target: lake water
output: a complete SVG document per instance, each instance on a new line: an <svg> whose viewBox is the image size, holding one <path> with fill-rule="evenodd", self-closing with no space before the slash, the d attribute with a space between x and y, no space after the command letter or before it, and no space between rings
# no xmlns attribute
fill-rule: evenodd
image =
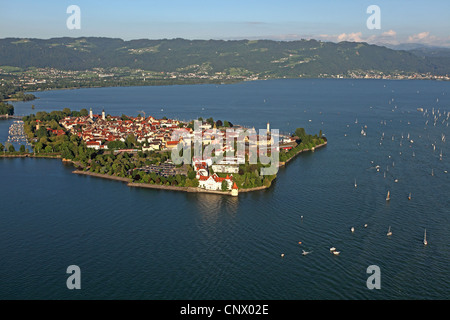
<svg viewBox="0 0 450 320"><path fill-rule="evenodd" d="M234 197L130 188L123 183L72 174L73 168L51 159L0 159L0 256L0 299L268 299L279 300L322 299L448 299L450 290L450 181L449 142L442 141L442 135L449 139L450 83L429 81L344 80L273 80L224 85L200 85L62 90L35 93L40 99L30 102L15 103L16 113L22 115L41 111L89 108L100 114L102 109L113 115L146 113L157 118L164 116L183 120L211 117L261 129L270 121L270 127L288 133L302 126L312 135L322 130L328 139L328 146L315 152L302 154L279 171L276 181L269 190L245 194ZM78 265L81 269L81 290L68 290L66 285L68 265ZM369 290L366 285L369 265L379 265L381 274L381 289ZM10 121L0 121L0 142L6 141ZM339 256L330 255L329 248L334 246L341 252ZM429 245L422 245L425 228ZM385 200L388 189L391 195L389 203ZM386 233L390 226L393 233L389 238ZM311 251L303 257L302 250ZM428 112L416 111L420 107Z"/></svg>

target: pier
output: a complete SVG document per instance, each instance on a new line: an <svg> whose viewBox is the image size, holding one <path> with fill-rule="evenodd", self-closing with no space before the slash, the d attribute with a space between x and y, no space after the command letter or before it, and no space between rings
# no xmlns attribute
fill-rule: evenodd
<svg viewBox="0 0 450 320"><path fill-rule="evenodd" d="M8 114L4 115L0 115L0 119L11 119L22 120L23 116L11 115L7 115Z"/></svg>

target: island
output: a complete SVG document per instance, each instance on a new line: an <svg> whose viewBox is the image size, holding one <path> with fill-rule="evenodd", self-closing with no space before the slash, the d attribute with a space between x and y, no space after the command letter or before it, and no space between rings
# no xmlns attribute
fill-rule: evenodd
<svg viewBox="0 0 450 320"><path fill-rule="evenodd" d="M18 152L13 148L0 145L1 157L36 157L57 158L76 167L73 173L126 182L130 187L139 187L190 192L203 192L236 196L241 192L255 191L269 188L276 177L277 170L302 152L313 151L327 144L327 139L320 132L314 136L307 134L303 128L297 128L292 135L277 134L277 130L271 130L269 122L265 129L258 132L253 128L246 128L226 120L199 119L186 122L164 117L160 119L140 114L136 117L107 115L104 110L94 114L93 110L82 109L76 112L66 108L61 111L39 112L24 117L16 123L23 126L22 130L18 129L32 149L31 153L23 144Z"/></svg>

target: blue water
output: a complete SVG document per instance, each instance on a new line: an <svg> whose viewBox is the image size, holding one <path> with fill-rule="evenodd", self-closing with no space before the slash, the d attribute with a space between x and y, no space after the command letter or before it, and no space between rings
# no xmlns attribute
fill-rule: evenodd
<svg viewBox="0 0 450 320"><path fill-rule="evenodd" d="M38 101L15 103L16 114L53 110L91 108L98 114L103 109L113 115L136 115L143 110L147 116L189 119L210 117L263 129L270 120L270 127L287 133L301 127L314 134L322 130L329 140L328 146L313 153L302 154L280 170L273 186L268 190L231 197L129 188L124 183L71 174L73 168L51 159L0 159L0 255L0 299L387 299L448 299L450 291L450 183L449 142L442 142L442 134L449 138L446 116L450 109L450 83L431 81L345 80L272 80L219 85L107 88L37 92ZM67 290L65 269L73 263L81 268L81 290ZM366 285L368 265L379 265L381 272L381 290L369 290ZM9 121L0 121L0 141L6 141ZM332 256L328 249L333 246L342 252L339 256ZM425 227L427 231L428 247L422 244ZM390 225L393 234L390 238L385 235ZM434 126L432 109L439 118ZM302 248L312 254L301 256ZM384 200L389 189L391 201ZM360 135L363 127L368 136ZM417 111L421 106L427 113Z"/></svg>

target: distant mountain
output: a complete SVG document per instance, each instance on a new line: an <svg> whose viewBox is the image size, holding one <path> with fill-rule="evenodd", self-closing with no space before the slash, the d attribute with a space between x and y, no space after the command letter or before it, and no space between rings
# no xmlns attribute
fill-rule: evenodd
<svg viewBox="0 0 450 320"><path fill-rule="evenodd" d="M446 47L432 46L416 43L406 43L404 44L392 45L386 44L382 44L387 47L394 50L405 50L411 52L416 55L423 57L450 57L450 48Z"/></svg>
<svg viewBox="0 0 450 320"><path fill-rule="evenodd" d="M0 39L0 65L24 68L35 67L50 67L66 70L81 70L99 68L125 67L160 72L185 72L226 73L255 74L272 77L314 77L325 74L345 74L352 71L376 70L386 73L405 72L431 73L437 75L450 74L450 65L446 57L421 54L417 51L394 50L383 46L371 45L366 43L344 42L336 43L311 40L289 41L255 40L197 40L175 39L150 40L146 39L125 41L121 39L92 37L72 38L65 37L48 39L26 39L12 38Z"/></svg>

